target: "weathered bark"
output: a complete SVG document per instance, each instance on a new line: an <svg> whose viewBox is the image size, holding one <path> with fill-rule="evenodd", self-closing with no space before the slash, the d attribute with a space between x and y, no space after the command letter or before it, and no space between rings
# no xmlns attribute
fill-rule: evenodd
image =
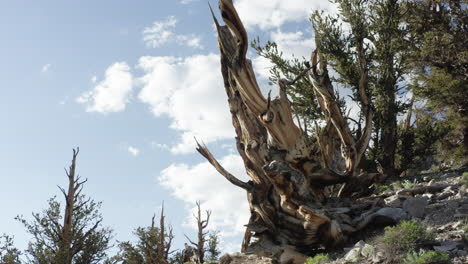
<svg viewBox="0 0 468 264"><path fill-rule="evenodd" d="M359 219L362 214L368 211L375 211L375 204L366 202L351 206L350 201L364 194L368 187L379 173L370 174L358 172L358 165L368 145L371 133L372 115L369 98L366 91L367 81L367 64L363 55L364 50L358 50L360 80L359 89L361 108L365 120L363 129L359 138L353 137L346 120L338 105L332 84L328 75L326 61L321 58L319 49L313 52L311 67L307 72L312 83L311 92L315 93L328 122L324 129L325 133L317 135L319 146L293 123L290 103L285 91L292 82L287 80L279 80L278 95L274 98L263 96L256 81L251 62L245 57L248 45L247 33L235 9L231 0L220 0L219 5L225 26L221 26L213 14L216 25L221 58L221 70L236 136L236 145L251 181L243 182L225 170L203 144L198 143L197 149L229 182L247 191L251 214L242 246L242 252L273 255L292 250L306 254L320 246L334 246L348 235L365 227ZM344 160L343 170L337 171L336 161Z"/></svg>
<svg viewBox="0 0 468 264"><path fill-rule="evenodd" d="M62 232L62 239L63 239L60 251L66 258L65 263L71 263L72 255L71 249L72 229L73 211L75 199L75 177L76 157L80 149L73 149L73 154L72 163L69 169L67 173L66 171L69 181L68 191L66 194L63 189L62 191L65 197L66 202L65 209L64 222Z"/></svg>

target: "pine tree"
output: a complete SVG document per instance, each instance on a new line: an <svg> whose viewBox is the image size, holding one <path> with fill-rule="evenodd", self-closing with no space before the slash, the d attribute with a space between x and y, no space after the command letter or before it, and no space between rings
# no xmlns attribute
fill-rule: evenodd
<svg viewBox="0 0 468 264"><path fill-rule="evenodd" d="M467 29L468 19L468 11L463 1L456 0L444 1L434 1L430 0L416 1L407 1L408 9L407 23L411 34L411 46L412 50L411 57L413 72L417 79L413 91L419 101L424 102L425 113L433 113L433 119L439 120L439 124L446 127L448 132L446 136L438 140L439 151L447 161L465 159L468 155L468 95L467 91L468 83L468 33Z"/></svg>
<svg viewBox="0 0 468 264"><path fill-rule="evenodd" d="M172 228L170 226L167 230L166 227L164 212L164 207L163 205L161 212L159 227L155 225L155 216L152 217L151 225L147 227L138 227L134 233L137 237L137 242L135 244L128 241L119 243L119 252L116 256L112 258L113 263L138 264L166 264L170 263L169 258L172 241L174 237L172 232Z"/></svg>
<svg viewBox="0 0 468 264"><path fill-rule="evenodd" d="M24 224L27 230L33 237L26 250L27 256L32 264L48 264L52 263L61 264L83 264L98 263L106 257L106 251L109 247L109 243L112 235L111 229L106 227L102 227L103 218L99 211L101 204L96 202L82 194L83 185L87 180L80 181L80 177L75 174L76 159L80 149L74 149L72 163L68 171L66 171L69 182L69 187L67 191L60 187L65 199L64 214L62 215L62 207L60 202L54 197L48 201L48 207L41 213L32 213L33 220L29 221L18 215L17 220Z"/></svg>
<svg viewBox="0 0 468 264"><path fill-rule="evenodd" d="M21 251L15 247L14 248L13 238L5 234L4 234L0 236L0 263L5 264L21 264L22 262L20 261Z"/></svg>

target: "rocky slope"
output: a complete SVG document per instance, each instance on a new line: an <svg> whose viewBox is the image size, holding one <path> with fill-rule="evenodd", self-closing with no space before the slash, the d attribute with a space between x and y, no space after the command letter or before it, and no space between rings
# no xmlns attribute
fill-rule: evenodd
<svg viewBox="0 0 468 264"><path fill-rule="evenodd" d="M435 239L421 246L425 250L445 253L450 256L452 263L457 264L468 263L468 243L467 239L468 221L468 172L467 168L458 170L442 172L424 173L402 177L401 180L388 186L377 186L375 194L369 197L375 200L376 210L373 214L373 220L377 223L392 219L397 221L408 220L417 220L427 227L434 235ZM384 232L381 226L364 230L359 241L348 241L343 249L328 253L333 263L339 264L344 263L401 263L396 258L392 261L376 241ZM304 260L269 258L235 254L228 256L224 256L220 264L257 263L268 264L279 263L283 264L290 263L302 263ZM375 218L380 218L377 222Z"/></svg>

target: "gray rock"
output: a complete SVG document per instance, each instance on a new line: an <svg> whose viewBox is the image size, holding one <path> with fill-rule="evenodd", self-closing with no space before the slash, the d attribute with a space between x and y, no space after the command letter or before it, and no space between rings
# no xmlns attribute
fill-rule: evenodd
<svg viewBox="0 0 468 264"><path fill-rule="evenodd" d="M446 204L447 207L453 209L457 209L459 207L459 203L457 201L451 200L449 201L447 201Z"/></svg>
<svg viewBox="0 0 468 264"><path fill-rule="evenodd" d="M357 262L359 261L361 257L360 254L361 248L353 248L347 253L346 254L344 258L347 261L353 262Z"/></svg>
<svg viewBox="0 0 468 264"><path fill-rule="evenodd" d="M425 209L428 204L428 201L426 197L417 197L407 200L403 203L403 209L410 215L414 217L421 218L423 218Z"/></svg>
<svg viewBox="0 0 468 264"><path fill-rule="evenodd" d="M455 241L448 241L446 242L442 242L441 246L434 246L434 250L439 252L446 253L453 251L459 247L463 247L463 243Z"/></svg>
<svg viewBox="0 0 468 264"><path fill-rule="evenodd" d="M455 194L449 191L448 192L444 192L437 196L437 200L443 200L449 197L454 195Z"/></svg>
<svg viewBox="0 0 468 264"><path fill-rule="evenodd" d="M354 247L349 250L344 257L345 261L356 262L364 258L366 259L372 257L374 254L374 247L371 245L367 244L363 241L361 240L354 245Z"/></svg>
<svg viewBox="0 0 468 264"><path fill-rule="evenodd" d="M372 262L375 263L383 263L384 259L385 261L385 256L383 252L377 252L373 255L372 260Z"/></svg>
<svg viewBox="0 0 468 264"><path fill-rule="evenodd" d="M374 246L373 246L369 244L365 244L361 251L361 255L366 258L372 257L373 256L375 251Z"/></svg>
<svg viewBox="0 0 468 264"><path fill-rule="evenodd" d="M387 206L394 207L401 207L402 203L402 202L398 195L395 194L395 195L390 196L384 199L384 201Z"/></svg>
<svg viewBox="0 0 468 264"><path fill-rule="evenodd" d="M235 254L227 254L221 257L219 261L220 264L271 264L275 263L272 259L264 257L260 257L255 255L246 255L238 253L233 253Z"/></svg>
<svg viewBox="0 0 468 264"><path fill-rule="evenodd" d="M394 223L398 223L402 220L408 219L406 218L408 217L406 213L403 209L399 208L398 208L385 207L380 209L375 213L376 217L382 218L386 218Z"/></svg>

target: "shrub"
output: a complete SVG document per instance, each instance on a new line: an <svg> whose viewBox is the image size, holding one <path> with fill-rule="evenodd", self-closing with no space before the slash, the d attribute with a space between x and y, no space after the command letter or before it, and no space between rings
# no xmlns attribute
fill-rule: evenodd
<svg viewBox="0 0 468 264"><path fill-rule="evenodd" d="M450 257L446 254L433 251L426 251L421 249L419 252L409 252L403 260L402 264L450 264Z"/></svg>
<svg viewBox="0 0 468 264"><path fill-rule="evenodd" d="M468 186L468 172L464 172L462 175L461 183L466 186Z"/></svg>
<svg viewBox="0 0 468 264"><path fill-rule="evenodd" d="M408 180L404 180L402 184L403 188L406 189L410 189L414 187L415 185L415 183Z"/></svg>
<svg viewBox="0 0 468 264"><path fill-rule="evenodd" d="M431 240L434 238L434 234L426 230L426 228L417 221L402 221L399 225L392 227L386 227L385 232L378 240L383 247L390 253L405 253L416 248L419 243L426 240Z"/></svg>
<svg viewBox="0 0 468 264"><path fill-rule="evenodd" d="M305 263L306 264L321 264L330 263L331 259L330 261L328 254L318 254L313 257L308 258Z"/></svg>
<svg viewBox="0 0 468 264"><path fill-rule="evenodd" d="M380 187L379 185L378 191L379 193L383 193L388 190L390 190L390 187L386 185L381 185Z"/></svg>

